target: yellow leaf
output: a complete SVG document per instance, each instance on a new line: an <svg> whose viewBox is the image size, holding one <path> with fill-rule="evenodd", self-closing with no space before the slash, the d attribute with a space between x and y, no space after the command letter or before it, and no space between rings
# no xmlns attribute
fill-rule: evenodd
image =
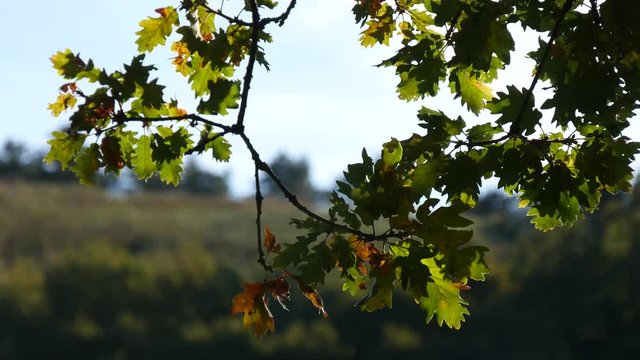
<svg viewBox="0 0 640 360"><path fill-rule="evenodd" d="M64 111L75 106L77 100L72 94L68 93L61 93L58 97L55 102L48 104L48 108L52 113L56 117L60 115Z"/></svg>

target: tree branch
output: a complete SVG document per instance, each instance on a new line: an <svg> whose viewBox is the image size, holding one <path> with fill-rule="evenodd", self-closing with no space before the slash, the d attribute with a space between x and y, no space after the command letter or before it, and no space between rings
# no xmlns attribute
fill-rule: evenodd
<svg viewBox="0 0 640 360"><path fill-rule="evenodd" d="M288 18L291 12L295 6L296 6L297 2L296 0L291 0L288 6L284 12L280 15L276 17L270 18L265 18L262 20L262 24L265 25L273 22L278 23L279 26L283 26L285 22Z"/></svg>
<svg viewBox="0 0 640 360"><path fill-rule="evenodd" d="M601 23L601 18L599 13L598 8L597 0L590 0L590 4L591 8L590 11L592 15L594 22L595 26L601 27L602 21Z"/></svg>
<svg viewBox="0 0 640 360"><path fill-rule="evenodd" d="M556 38L559 36L562 23L566 16L573 6L574 0L567 0L564 5L554 27L551 32L549 41L538 64L532 81L524 97L523 101L516 117L512 123L508 135L512 136L520 133L520 122L521 122L527 107L527 105L531 98L534 90L542 74L542 71L549 57L550 51Z"/></svg>
<svg viewBox="0 0 640 360"><path fill-rule="evenodd" d="M236 125L242 133L244 126L244 120L246 112L251 81L253 76L253 72L256 60L258 49L259 34L262 29L262 25L260 23L260 16L258 11L258 7L255 0L250 0L249 3L251 7L252 18L252 22L251 26L252 28L251 43L249 53L249 57L244 77L240 108L238 114Z"/></svg>
<svg viewBox="0 0 640 360"><path fill-rule="evenodd" d="M228 133L232 133L235 131L234 126L225 125L220 123L218 123L202 117L196 114L189 114L185 115L166 117L161 117L153 118L117 116L113 119L116 123L137 122L160 122L171 121L190 120L210 125L219 128Z"/></svg>
<svg viewBox="0 0 640 360"><path fill-rule="evenodd" d="M259 164L254 162L255 172L255 191L256 213L256 219L257 241L258 262L267 272L271 270L270 266L266 262L264 251L262 245L262 238L261 231L262 227L261 222L262 208L263 198L260 186L259 168Z"/></svg>
<svg viewBox="0 0 640 360"><path fill-rule="evenodd" d="M391 238L403 238L410 234L406 232L400 232L390 231L380 235L362 232L361 230L351 228L345 225L339 224L323 217L310 210L301 203L294 194L290 192L269 166L265 162L261 160L259 153L256 151L251 142L244 132L237 134L241 137L252 156L252 158L258 169L266 173L273 181L290 203L299 210L311 218L327 226L328 231L339 231L351 233L360 237L368 242L379 240L385 240Z"/></svg>

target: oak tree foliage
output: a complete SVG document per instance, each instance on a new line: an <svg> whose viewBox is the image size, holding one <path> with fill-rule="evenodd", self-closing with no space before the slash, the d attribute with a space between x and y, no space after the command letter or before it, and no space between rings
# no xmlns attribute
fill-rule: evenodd
<svg viewBox="0 0 640 360"><path fill-rule="evenodd" d="M262 45L273 40L268 31L275 26L286 26L286 19L296 11L296 0L280 4L271 0L228 0L225 5L237 8L227 13L217 2L204 0L175 0L141 21L136 42L138 53L120 70L106 70L68 49L50 57L54 67L65 81L56 100L48 106L54 115L70 113L67 131L54 131L46 161L56 161L76 174L82 184L92 184L97 169L116 174L129 167L142 181L158 174L165 183L179 184L186 155L205 153L216 161L228 162L233 157L228 138L237 135L251 153L255 166L258 260L265 270L265 280L243 285L245 290L233 299L232 311L244 315L244 324L260 336L276 329L269 305L273 301L285 306L291 291L300 291L323 316L329 316L317 290L329 272L339 272L344 290L359 298L355 304L365 312L392 307L394 292L405 291L425 313L426 320L458 329L469 312L461 294L470 289L469 281L482 281L490 270L484 259L487 248L469 244L473 234L465 212L477 204L482 180L496 178L501 189L520 200L536 228L544 231L575 222L583 213L597 210L602 191L613 193L630 190L631 163L640 146L623 134L640 101L640 24L633 15L640 13L640 2L633 0L352 0L354 21L362 27L361 46L398 45L397 53L377 66L392 68L398 76L397 92L400 100L417 101L450 90L470 114L453 118L441 110L424 107L416 114L422 131L406 139L391 138L374 157L363 150L361 162L347 165L337 190L330 195L331 206L326 216L309 210L286 188L244 131L253 119L244 119L255 66L270 67ZM307 217L291 221L306 234L280 243L267 227L263 233L260 176L271 178L280 192ZM194 110L181 107L178 99L169 99L159 79L152 77L156 66L146 63L144 56L162 45L174 52L171 62L190 85L199 102ZM528 88L511 85L495 90L491 86L511 63L516 41L512 32L516 26L539 34L538 47L527 55L535 62ZM550 90L534 95L537 88Z"/></svg>

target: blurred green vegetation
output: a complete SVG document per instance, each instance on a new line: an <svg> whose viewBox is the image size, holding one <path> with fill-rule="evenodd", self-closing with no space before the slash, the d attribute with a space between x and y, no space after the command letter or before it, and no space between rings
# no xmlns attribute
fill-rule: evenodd
<svg viewBox="0 0 640 360"><path fill-rule="evenodd" d="M255 257L255 204L181 192L149 192L114 198L104 191L87 189L74 185L0 180L0 359L387 359L392 357L419 356L434 359L502 358L517 359L635 359L640 349L640 240L635 231L640 228L640 192L604 199L600 210L572 228L546 233L536 232L513 202L498 195L485 196L475 214L477 241L490 247L492 272L487 283L475 283L469 294L472 315L459 331L424 324L423 314L404 297L397 294L393 310L362 314L352 306L357 300L342 293L335 278L320 290L330 317L323 320L305 298L294 291L288 313L273 304L277 332L257 341L242 325L242 317L230 315L231 300L244 282L260 280L263 276ZM266 199L264 220L282 242L293 241L296 231L287 224L289 218L297 215L288 204Z"/></svg>

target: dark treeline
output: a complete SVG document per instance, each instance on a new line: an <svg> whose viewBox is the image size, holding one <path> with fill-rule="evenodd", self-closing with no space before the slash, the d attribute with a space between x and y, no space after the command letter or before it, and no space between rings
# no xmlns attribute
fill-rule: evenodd
<svg viewBox="0 0 640 360"><path fill-rule="evenodd" d="M352 306L357 300L344 294L335 278L320 290L331 317L323 320L302 296L294 292L288 313L271 304L276 320L276 332L258 341L242 325L241 316L230 315L231 298L242 289L240 284L263 277L257 264L253 238L254 205L180 195L138 194L119 200L75 186L0 183L0 300L0 359L385 359L410 356L434 359L635 359L640 350L640 240L635 231L640 228L640 193L604 198L600 210L571 228L547 233L536 232L513 202L497 194L484 197L474 216L477 241L490 247L492 272L486 283L472 283L473 289L465 294L469 299L472 314L459 332L424 323L423 313L404 296L394 296L394 309L363 314ZM270 200L265 203L265 220L282 241L291 241L296 234L281 222L291 215L289 206Z"/></svg>
<svg viewBox="0 0 640 360"><path fill-rule="evenodd" d="M229 188L226 176L214 174L205 170L194 161L190 159L184 166L183 178L180 184L176 187L164 184L156 175L146 181L138 181L132 173L127 171L120 177L100 172L96 172L96 187L129 192L144 191L165 191L178 190L193 193L217 196L227 196ZM0 149L0 179L9 180L25 180L35 182L45 182L74 183L78 181L72 171L62 171L58 162L48 164L43 162L44 152L30 151L23 143L7 140Z"/></svg>

